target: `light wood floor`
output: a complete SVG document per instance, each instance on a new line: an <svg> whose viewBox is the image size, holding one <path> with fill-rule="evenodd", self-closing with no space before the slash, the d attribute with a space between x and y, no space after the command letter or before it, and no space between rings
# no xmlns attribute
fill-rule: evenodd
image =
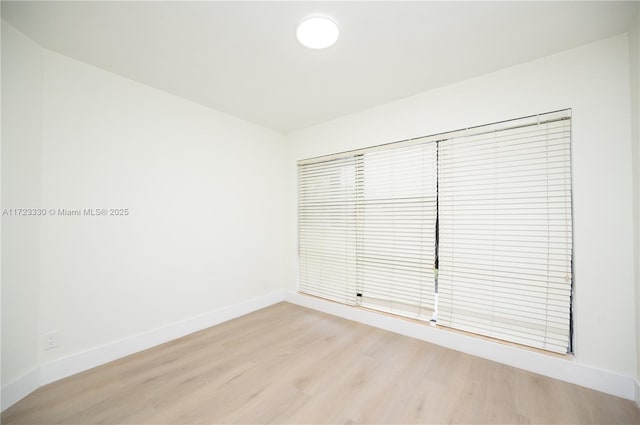
<svg viewBox="0 0 640 425"><path fill-rule="evenodd" d="M59 381L41 388L2 413L2 424L166 424L247 423L315 423L322 424L425 423L640 424L640 412L632 402L374 328L285 303L280 304Z"/></svg>

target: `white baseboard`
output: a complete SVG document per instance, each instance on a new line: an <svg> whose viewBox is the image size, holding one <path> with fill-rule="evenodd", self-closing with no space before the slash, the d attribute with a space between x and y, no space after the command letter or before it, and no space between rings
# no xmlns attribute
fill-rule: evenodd
<svg viewBox="0 0 640 425"><path fill-rule="evenodd" d="M636 379L638 380L635 380L635 400L636 404L640 409L640 379Z"/></svg>
<svg viewBox="0 0 640 425"><path fill-rule="evenodd" d="M39 387L39 372L38 368L35 368L13 381L9 384L2 388L0 398L2 411L9 407L35 390Z"/></svg>
<svg viewBox="0 0 640 425"><path fill-rule="evenodd" d="M396 333L426 341L434 344L522 369L631 400L638 400L638 383L632 378L596 368L580 363L574 359L561 358L521 348L442 329L347 306L292 292L285 292L285 301Z"/></svg>
<svg viewBox="0 0 640 425"><path fill-rule="evenodd" d="M3 387L0 394L2 411L9 407L39 387L66 377L175 339L247 314L280 302L284 300L284 295L282 291L277 291L185 320L173 323L142 333L138 334L43 364Z"/></svg>

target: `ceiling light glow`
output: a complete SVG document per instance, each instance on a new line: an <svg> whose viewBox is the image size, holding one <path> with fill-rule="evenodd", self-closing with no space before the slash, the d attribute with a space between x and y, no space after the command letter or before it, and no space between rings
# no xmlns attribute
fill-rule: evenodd
<svg viewBox="0 0 640 425"><path fill-rule="evenodd" d="M330 19L323 17L311 17L301 22L297 29L296 35L301 44L312 49L323 49L331 46L338 40L339 30L337 24Z"/></svg>

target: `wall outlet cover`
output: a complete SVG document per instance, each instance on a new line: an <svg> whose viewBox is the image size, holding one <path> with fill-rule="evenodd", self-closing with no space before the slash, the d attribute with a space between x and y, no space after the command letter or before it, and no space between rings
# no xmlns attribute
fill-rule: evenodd
<svg viewBox="0 0 640 425"><path fill-rule="evenodd" d="M47 350L59 347L60 343L60 332L58 331L51 331L45 334L44 345L44 349Z"/></svg>

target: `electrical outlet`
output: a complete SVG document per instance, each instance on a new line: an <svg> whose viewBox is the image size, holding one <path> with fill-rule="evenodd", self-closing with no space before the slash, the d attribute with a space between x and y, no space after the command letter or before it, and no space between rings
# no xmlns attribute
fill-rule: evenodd
<svg viewBox="0 0 640 425"><path fill-rule="evenodd" d="M44 349L47 350L58 347L60 344L60 336L59 331L51 331L45 334Z"/></svg>

